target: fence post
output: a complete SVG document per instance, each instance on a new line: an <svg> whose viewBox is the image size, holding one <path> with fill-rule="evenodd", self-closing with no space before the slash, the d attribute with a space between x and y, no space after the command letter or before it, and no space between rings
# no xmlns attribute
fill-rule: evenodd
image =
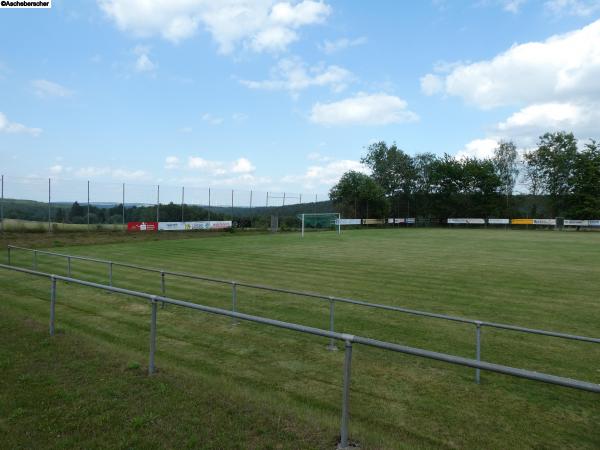
<svg viewBox="0 0 600 450"><path fill-rule="evenodd" d="M33 270L37 270L37 251L35 250L33 250Z"/></svg>
<svg viewBox="0 0 600 450"><path fill-rule="evenodd" d="M349 393L351 370L352 348L352 344L351 340L345 340L345 351L343 381L342 415L341 422L340 443L338 449L345 449L349 447L348 436L349 410Z"/></svg>
<svg viewBox="0 0 600 450"><path fill-rule="evenodd" d="M113 280L113 265L112 261L109 261L108 263L109 273L108 271L109 279L109 286L113 287L112 286Z"/></svg>
<svg viewBox="0 0 600 450"><path fill-rule="evenodd" d="M476 359L479 363L480 362L481 352L481 322L476 322ZM478 368L476 369L475 380L476 384L480 384L480 369Z"/></svg>
<svg viewBox="0 0 600 450"><path fill-rule="evenodd" d="M160 272L161 276L161 294L162 296L166 296L165 274L165 273L166 272L162 271ZM161 302L161 309L164 309L165 307L165 303L163 302Z"/></svg>
<svg viewBox="0 0 600 450"><path fill-rule="evenodd" d="M54 337L55 331L55 314L56 292L56 279L53 274L51 277L51 285L50 308L50 315L49 334Z"/></svg>
<svg viewBox="0 0 600 450"><path fill-rule="evenodd" d="M232 312L237 312L237 286L236 282L232 282ZM238 320L234 317L232 319L232 325L236 325L238 324Z"/></svg>
<svg viewBox="0 0 600 450"><path fill-rule="evenodd" d="M157 307L157 303L156 296L153 296L151 303L151 315L150 338L150 346L149 361L148 374L151 375L155 373L155 362L156 340L156 329Z"/></svg>
<svg viewBox="0 0 600 450"><path fill-rule="evenodd" d="M48 232L52 232L51 219L51 178L49 178L48 181Z"/></svg>
<svg viewBox="0 0 600 450"><path fill-rule="evenodd" d="M329 307L330 317L330 331L334 333L334 305L335 303L332 297L329 297L329 301L330 303ZM330 342L328 346L327 347L328 350L333 351L337 351L338 349L335 343L335 339L334 338L330 338Z"/></svg>
<svg viewBox="0 0 600 450"><path fill-rule="evenodd" d="M10 267L11 263L11 248L9 245L7 248L7 263Z"/></svg>
<svg viewBox="0 0 600 450"><path fill-rule="evenodd" d="M71 277L72 272L71 271L71 257L69 256L67 256L67 265L68 277Z"/></svg>

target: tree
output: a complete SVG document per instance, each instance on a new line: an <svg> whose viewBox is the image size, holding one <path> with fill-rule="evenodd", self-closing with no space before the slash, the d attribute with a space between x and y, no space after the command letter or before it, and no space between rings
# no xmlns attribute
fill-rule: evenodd
<svg viewBox="0 0 600 450"><path fill-rule="evenodd" d="M383 189L386 195L393 196L400 193L409 194L413 192L415 186L416 172L415 166L412 157L397 147L395 143L388 147L386 143L382 141L371 145L367 148L367 155L361 159L361 162L369 167L372 171L372 177Z"/></svg>
<svg viewBox="0 0 600 450"><path fill-rule="evenodd" d="M380 185L373 179L367 175L356 171L349 171L342 176L336 185L332 187L329 194L330 198L336 205L340 207L345 214L358 218L365 217L385 217L389 210L389 205L384 191Z"/></svg>
<svg viewBox="0 0 600 450"><path fill-rule="evenodd" d="M540 137L537 149L525 155L528 167L528 174L533 177L532 181L539 184L542 191L549 195L552 207L552 214L556 216L565 212L568 207L568 196L572 193L573 179L577 154L577 143L573 133L558 132L554 133L547 133Z"/></svg>
<svg viewBox="0 0 600 450"><path fill-rule="evenodd" d="M500 141L498 147L494 149L494 156L493 160L495 169L501 183L500 191L506 198L506 206L509 207L509 200L513 193L516 182L519 173L517 157L518 158L516 146L512 141Z"/></svg>
<svg viewBox="0 0 600 450"><path fill-rule="evenodd" d="M600 215L600 144L593 140L585 145L584 150L577 154L574 166L574 171L572 179L572 199L569 211L574 218L583 219L597 219Z"/></svg>

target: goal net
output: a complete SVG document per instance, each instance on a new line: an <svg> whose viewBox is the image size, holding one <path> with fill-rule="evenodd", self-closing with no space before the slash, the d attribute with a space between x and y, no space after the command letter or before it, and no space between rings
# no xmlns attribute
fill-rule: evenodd
<svg viewBox="0 0 600 450"><path fill-rule="evenodd" d="M340 224L341 224L340 218L341 218L339 213L309 213L297 215L301 222L301 233L303 238L305 231L333 230L340 234L341 230Z"/></svg>

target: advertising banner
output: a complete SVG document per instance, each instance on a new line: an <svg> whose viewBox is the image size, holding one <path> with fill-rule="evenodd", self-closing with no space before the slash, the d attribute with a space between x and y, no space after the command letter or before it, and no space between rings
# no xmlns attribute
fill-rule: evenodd
<svg viewBox="0 0 600 450"><path fill-rule="evenodd" d="M511 223L514 225L533 225L534 221L534 219L512 219Z"/></svg>
<svg viewBox="0 0 600 450"><path fill-rule="evenodd" d="M196 221L194 222L160 222L158 225L158 230L163 231L183 231L198 230L221 229L232 228L232 221Z"/></svg>
<svg viewBox="0 0 600 450"><path fill-rule="evenodd" d="M376 225L383 224L385 220L381 219L362 219L362 223L365 225Z"/></svg>
<svg viewBox="0 0 600 450"><path fill-rule="evenodd" d="M485 220L480 218L449 218L447 222L449 224L476 224L478 225L485 224Z"/></svg>
<svg viewBox="0 0 600 450"><path fill-rule="evenodd" d="M544 225L555 226L556 224L556 219L533 219L534 225Z"/></svg>
<svg viewBox="0 0 600 450"><path fill-rule="evenodd" d="M506 225L510 223L510 220L508 219L497 219L491 218L489 219L488 220L488 224L493 225Z"/></svg>
<svg viewBox="0 0 600 450"><path fill-rule="evenodd" d="M336 220L335 224L338 225L339 224L340 226L349 225L361 225L361 219L336 219Z"/></svg>
<svg viewBox="0 0 600 450"><path fill-rule="evenodd" d="M405 223L405 219L403 218L388 218L388 224L401 224Z"/></svg>
<svg viewBox="0 0 600 450"><path fill-rule="evenodd" d="M158 222L128 222L127 226L127 230L130 231L158 231Z"/></svg>
<svg viewBox="0 0 600 450"><path fill-rule="evenodd" d="M406 221L407 224L414 224L416 223L416 219L414 218L407 218Z"/></svg>
<svg viewBox="0 0 600 450"><path fill-rule="evenodd" d="M598 227L600 227L600 220L588 220L589 226Z"/></svg>
<svg viewBox="0 0 600 450"><path fill-rule="evenodd" d="M564 226L589 226L589 221L587 220L571 220L565 219L564 222Z"/></svg>

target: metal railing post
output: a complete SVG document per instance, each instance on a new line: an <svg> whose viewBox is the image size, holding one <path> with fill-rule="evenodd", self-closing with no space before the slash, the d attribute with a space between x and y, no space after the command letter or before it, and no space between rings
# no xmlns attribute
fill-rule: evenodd
<svg viewBox="0 0 600 450"><path fill-rule="evenodd" d="M335 302L333 298L329 296L329 302L330 324L330 330L331 332L335 332L334 327L334 306ZM328 350L333 351L337 351L338 349L336 345L336 342L334 338L330 338L330 341L328 346L327 347Z"/></svg>
<svg viewBox="0 0 600 450"><path fill-rule="evenodd" d="M151 301L151 313L150 336L150 346L149 361L148 374L151 375L155 373L155 362L156 340L156 330L157 308L157 301L155 295Z"/></svg>
<svg viewBox="0 0 600 450"><path fill-rule="evenodd" d="M236 282L232 282L232 312L237 312L237 286ZM234 317L232 319L232 325L236 325L240 322Z"/></svg>
<svg viewBox="0 0 600 450"><path fill-rule="evenodd" d="M162 296L166 296L165 274L165 273L166 272L162 271L160 272L161 276L161 294ZM165 303L163 302L161 302L161 309L164 309L165 307Z"/></svg>
<svg viewBox="0 0 600 450"><path fill-rule="evenodd" d="M109 272L108 271L109 279L109 286L111 286L112 288L113 282L113 264L111 260L108 264Z"/></svg>
<svg viewBox="0 0 600 450"><path fill-rule="evenodd" d="M476 359L479 363L481 360L481 325L483 325L479 322L476 322ZM478 368L476 369L475 380L476 384L480 384L480 369Z"/></svg>
<svg viewBox="0 0 600 450"><path fill-rule="evenodd" d="M55 331L55 315L56 293L56 279L53 274L51 277L51 284L50 307L50 313L49 334L54 337Z"/></svg>
<svg viewBox="0 0 600 450"><path fill-rule="evenodd" d="M67 267L68 277L71 277L72 273L71 266L71 258L69 255L67 258Z"/></svg>
<svg viewBox="0 0 600 450"><path fill-rule="evenodd" d="M352 348L352 342L349 340L345 340L345 351L343 381L342 415L341 420L340 443L338 449L345 449L349 446L348 435L349 413L349 394L351 370Z"/></svg>
<svg viewBox="0 0 600 450"><path fill-rule="evenodd" d="M11 264L11 248L9 245L7 248L7 262L10 267Z"/></svg>
<svg viewBox="0 0 600 450"><path fill-rule="evenodd" d="M37 270L37 251L35 250L33 250L33 259L32 263L33 267L33 270Z"/></svg>

